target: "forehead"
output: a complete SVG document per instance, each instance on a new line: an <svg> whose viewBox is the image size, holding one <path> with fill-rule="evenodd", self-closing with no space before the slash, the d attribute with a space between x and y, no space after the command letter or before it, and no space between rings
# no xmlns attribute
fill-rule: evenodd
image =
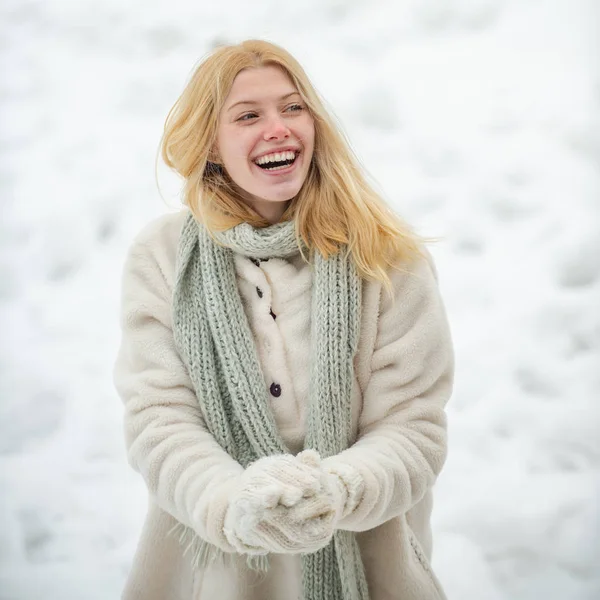
<svg viewBox="0 0 600 600"><path fill-rule="evenodd" d="M292 92L297 91L289 76L280 68L276 66L266 66L262 67L243 69L235 78L231 89L226 101L227 105L244 100L260 101L262 99L269 99L271 95L276 94L281 95Z"/></svg>

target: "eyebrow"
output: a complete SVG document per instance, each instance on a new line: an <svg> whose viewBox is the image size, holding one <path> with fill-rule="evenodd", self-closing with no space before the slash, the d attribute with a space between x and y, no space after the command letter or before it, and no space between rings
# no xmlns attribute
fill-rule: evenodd
<svg viewBox="0 0 600 600"><path fill-rule="evenodd" d="M235 103L228 108L227 111L229 111L236 107L236 106L244 104L253 105L259 104L259 102L254 100L243 100ZM294 91L280 97L278 101L282 101L294 95L300 95L298 91Z"/></svg>

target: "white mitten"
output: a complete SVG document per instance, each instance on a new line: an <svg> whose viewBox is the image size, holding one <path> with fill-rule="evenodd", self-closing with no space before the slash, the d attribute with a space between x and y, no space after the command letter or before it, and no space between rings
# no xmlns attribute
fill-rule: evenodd
<svg viewBox="0 0 600 600"><path fill-rule="evenodd" d="M334 525L353 511L361 500L364 492L364 481L358 471L353 467L347 464L338 462L334 456L321 461L321 490L313 496L303 498L287 510L287 518L293 522L299 522L310 519L320 519L327 513L334 512ZM262 520L268 520L268 510ZM302 460L300 454L297 459Z"/></svg>
<svg viewBox="0 0 600 600"><path fill-rule="evenodd" d="M248 466L240 478L240 482L230 500L225 519L224 532L229 543L241 553L260 554L278 551L279 544L269 545L263 535L255 535L259 529L259 525L266 511L270 509L293 507L304 498L311 498L321 490L322 477L319 454L311 450L307 450L295 457L291 455L277 455L262 458Z"/></svg>
<svg viewBox="0 0 600 600"><path fill-rule="evenodd" d="M333 478L339 491L340 510L338 520L343 519L354 511L360 502L363 496L365 487L364 481L358 470L346 463L341 462L334 456L322 460L321 466L322 470Z"/></svg>
<svg viewBox="0 0 600 600"><path fill-rule="evenodd" d="M292 508L281 505L266 509L257 524L242 520L237 535L248 548L263 548L269 552L281 554L295 554L315 552L329 543L333 535L336 516L331 497L321 492L312 497L303 499Z"/></svg>
<svg viewBox="0 0 600 600"><path fill-rule="evenodd" d="M330 471L322 470L321 489L312 496L304 497L292 506L284 506L280 504L272 508L265 508L259 523L252 522L252 527L240 531L240 537L250 546L268 548L270 552L286 554L302 554L314 552L324 547L331 541L339 520L351 512L360 500L364 486L362 479L354 469L350 467ZM344 472L344 478L338 471Z"/></svg>

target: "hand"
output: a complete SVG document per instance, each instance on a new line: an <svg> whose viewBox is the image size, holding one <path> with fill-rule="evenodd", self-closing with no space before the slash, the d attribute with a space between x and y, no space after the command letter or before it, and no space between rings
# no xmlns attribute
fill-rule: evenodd
<svg viewBox="0 0 600 600"><path fill-rule="evenodd" d="M321 470L321 489L312 496L302 498L292 506L279 505L265 510L260 521L253 530L243 534L248 543L265 546L272 552L286 554L312 553L326 546L332 539L338 520L342 516L347 497L346 487L339 476Z"/></svg>
<svg viewBox="0 0 600 600"><path fill-rule="evenodd" d="M311 450L307 450L295 457L291 455L280 455L265 457L251 464L240 477L239 483L230 500L225 519L224 532L230 544L242 553L255 554L264 554L268 552L277 552L282 543L268 544L266 529L272 534L272 525L266 524L261 528L260 524L267 510L279 508L288 508L294 506L304 498L310 498L320 491L322 475L319 454ZM279 519L277 510L272 516L275 520Z"/></svg>
<svg viewBox="0 0 600 600"><path fill-rule="evenodd" d="M364 491L364 482L358 471L349 464L341 462L337 457L333 456L320 462L321 474L321 490L313 496L301 499L287 510L287 518L292 521L299 522L309 519L321 519L325 513L333 512L334 516L334 527L342 519L349 515L360 504ZM269 511L266 511L264 520L268 519Z"/></svg>
<svg viewBox="0 0 600 600"><path fill-rule="evenodd" d="M244 474L245 485L231 501L226 521L226 533L231 544L241 553L264 554L269 552L291 554L315 552L329 543L339 521L356 507L362 495L364 484L357 471L352 467L336 461L334 456L322 462L316 452L308 450L295 457L287 455L262 459L250 466Z"/></svg>
<svg viewBox="0 0 600 600"><path fill-rule="evenodd" d="M254 515L254 519L242 520L238 523L237 535L244 548L261 549L271 553L286 554L297 554L314 552L325 546L330 542L334 532L337 515L334 498L329 493L322 491L311 497L302 499L292 507L287 507L281 504L264 510L261 515Z"/></svg>
<svg viewBox="0 0 600 600"><path fill-rule="evenodd" d="M321 464L321 469L334 478L340 494L341 512L338 519L343 519L349 515L357 508L361 501L365 490L365 483L359 471L349 464L344 462L337 456L332 456L323 460Z"/></svg>

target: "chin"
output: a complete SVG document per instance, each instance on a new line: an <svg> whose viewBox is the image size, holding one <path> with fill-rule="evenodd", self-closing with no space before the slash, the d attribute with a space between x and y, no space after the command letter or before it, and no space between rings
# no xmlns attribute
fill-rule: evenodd
<svg viewBox="0 0 600 600"><path fill-rule="evenodd" d="M266 200L277 203L278 202L286 202L292 200L297 194L297 192L293 193L289 193L265 198Z"/></svg>
<svg viewBox="0 0 600 600"><path fill-rule="evenodd" d="M274 202L285 202L293 199L299 192L302 187L294 186L293 188L289 188L285 190L280 190L276 192L272 190L262 192L257 190L255 197L259 198L265 201Z"/></svg>

